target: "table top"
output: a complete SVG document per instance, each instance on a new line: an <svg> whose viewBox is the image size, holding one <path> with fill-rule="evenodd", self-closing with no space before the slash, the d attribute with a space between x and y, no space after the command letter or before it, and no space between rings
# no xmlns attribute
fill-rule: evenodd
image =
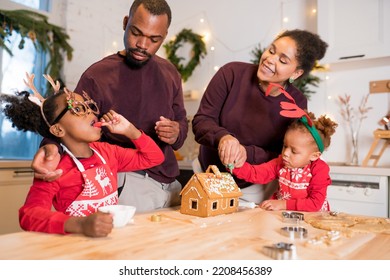
<svg viewBox="0 0 390 280"><path fill-rule="evenodd" d="M326 231L315 228L306 223L301 221L299 225L307 229L307 237L302 239L292 239L282 234L280 228L292 225L283 220L281 211L270 212L258 208L252 209L240 209L236 213L204 218L181 214L177 208L173 208L149 213L135 214L133 222L122 228L114 228L112 233L108 237L102 238L91 238L76 234L61 235L29 232L22 232L0 235L0 259L35 259L44 260L48 259L99 260L106 259L121 260L127 259L148 260L240 260L273 259L264 252L264 246L270 246L282 242L294 244L296 248L296 259L330 260L341 259L379 259L390 260L390 235L369 233L354 234L353 236L343 236L337 241L328 245L318 245L308 244L307 240L326 234ZM161 221L152 221L151 215L160 215Z"/></svg>

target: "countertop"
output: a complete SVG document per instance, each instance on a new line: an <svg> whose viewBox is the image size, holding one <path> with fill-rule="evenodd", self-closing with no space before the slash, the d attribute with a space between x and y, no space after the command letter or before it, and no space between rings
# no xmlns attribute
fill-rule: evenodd
<svg viewBox="0 0 390 280"><path fill-rule="evenodd" d="M329 164L331 173L353 174L366 175L390 176L390 167L388 166L378 166L374 167L370 166L362 167L364 166L358 166L348 165L340 163L333 163L331 162L327 164Z"/></svg>
<svg viewBox="0 0 390 280"><path fill-rule="evenodd" d="M105 238L91 238L76 234L61 235L27 232L0 235L0 259L39 259L43 260L52 259L100 260L105 259L128 260L245 260L273 259L263 252L264 246L270 246L279 242L292 243L296 246L296 259L331 260L343 259L386 260L390 259L390 235L369 233L344 236L338 241L328 245L307 245L307 239L312 239L324 235L327 231L315 228L302 221L300 225L307 229L308 235L306 239L297 239L293 240L281 234L280 229L291 224L284 222L280 211L270 212L258 208L252 209L244 208L232 214L203 218L181 214L178 208L157 211L150 213L136 214L133 223L121 228L114 228L111 234ZM161 222L154 222L150 219L152 214L161 216Z"/></svg>
<svg viewBox="0 0 390 280"><path fill-rule="evenodd" d="M30 168L31 166L31 160L0 160L0 168L3 169L24 168Z"/></svg>

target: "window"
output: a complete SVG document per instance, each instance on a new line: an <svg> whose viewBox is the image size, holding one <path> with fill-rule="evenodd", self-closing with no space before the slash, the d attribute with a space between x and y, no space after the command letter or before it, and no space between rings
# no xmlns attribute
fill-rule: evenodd
<svg viewBox="0 0 390 280"><path fill-rule="evenodd" d="M230 201L230 207L234 207L235 203L235 201L236 200L232 199Z"/></svg>
<svg viewBox="0 0 390 280"><path fill-rule="evenodd" d="M45 92L44 88L45 82L42 76L45 63L45 55L36 50L31 40L25 40L24 49L19 49L21 37L18 33L14 32L6 44L12 50L13 56L10 56L4 49L0 48L0 87L1 93L12 94L16 91L28 90L23 81L26 72L30 73L34 73L36 77L35 82L37 88L41 93ZM25 132L12 128L12 124L5 118L4 114L0 113L0 159L16 159L25 160L32 159L38 148L42 138L37 134L30 132ZM49 0L12 0L15 2L34 8L47 11L49 8Z"/></svg>
<svg viewBox="0 0 390 280"><path fill-rule="evenodd" d="M216 200L215 202L212 203L212 210L217 210L218 209L218 205Z"/></svg>
<svg viewBox="0 0 390 280"><path fill-rule="evenodd" d="M12 0L12 1L35 9L45 11L49 11L49 7L50 1L48 0Z"/></svg>
<svg viewBox="0 0 390 280"><path fill-rule="evenodd" d="M198 210L198 201L196 200L191 200L191 209Z"/></svg>

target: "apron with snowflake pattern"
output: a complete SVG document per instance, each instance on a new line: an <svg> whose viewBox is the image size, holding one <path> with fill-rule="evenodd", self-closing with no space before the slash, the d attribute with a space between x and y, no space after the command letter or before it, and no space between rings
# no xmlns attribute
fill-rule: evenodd
<svg viewBox="0 0 390 280"><path fill-rule="evenodd" d="M87 216L96 212L98 208L102 206L118 204L118 196L116 180L110 168L103 157L95 149L91 148L101 160L103 164L98 165L86 170L80 161L63 145L62 146L64 149L74 161L82 175L84 182L82 191L78 196L68 207L65 212L67 215L80 217Z"/></svg>
<svg viewBox="0 0 390 280"><path fill-rule="evenodd" d="M279 171L279 189L275 197L279 200L289 200L292 196L295 199L305 199L308 195L307 188L309 185L312 177L310 165L308 165L302 168L288 168L282 167ZM324 203L319 211L329 211L329 205L327 199L325 199Z"/></svg>

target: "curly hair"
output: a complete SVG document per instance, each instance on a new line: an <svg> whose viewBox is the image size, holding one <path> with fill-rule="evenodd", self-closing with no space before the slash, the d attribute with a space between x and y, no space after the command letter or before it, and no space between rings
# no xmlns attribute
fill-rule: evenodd
<svg viewBox="0 0 390 280"><path fill-rule="evenodd" d="M331 142L331 137L335 132L338 125L338 124L325 115L323 115L316 119L314 114L310 112L308 114L319 134L324 145L325 149L329 147ZM290 130L298 130L302 131L306 133L310 133L309 131L303 123L299 120L295 120L288 128L288 132ZM313 139L313 144L315 141L313 137Z"/></svg>
<svg viewBox="0 0 390 280"><path fill-rule="evenodd" d="M166 14L168 18L168 26L169 28L171 22L172 16L170 7L166 1L164 0L135 0L131 6L130 9L129 13L129 17L131 17L135 12L140 5L143 5L146 9L148 11L153 15L162 15Z"/></svg>
<svg viewBox="0 0 390 280"><path fill-rule="evenodd" d="M297 46L297 59L299 64L298 68L303 69L304 73L300 78L307 76L314 67L316 63L316 61L322 59L325 55L328 45L328 44L321 39L318 35L305 30L296 29L292 30L288 30L278 35L274 41L275 41L283 37L289 37L295 41Z"/></svg>
<svg viewBox="0 0 390 280"><path fill-rule="evenodd" d="M4 94L0 94L0 103L5 105L1 107L7 119L8 119L12 122L12 126L22 131L29 131L37 133L46 138L57 139L54 135L50 133L49 127L43 118L42 115L40 106L30 101L28 97L30 93L26 91L16 92L15 95ZM55 113L58 107L58 98L65 93L61 90L59 93L49 96L43 104L43 111L48 122L51 123L55 120Z"/></svg>

